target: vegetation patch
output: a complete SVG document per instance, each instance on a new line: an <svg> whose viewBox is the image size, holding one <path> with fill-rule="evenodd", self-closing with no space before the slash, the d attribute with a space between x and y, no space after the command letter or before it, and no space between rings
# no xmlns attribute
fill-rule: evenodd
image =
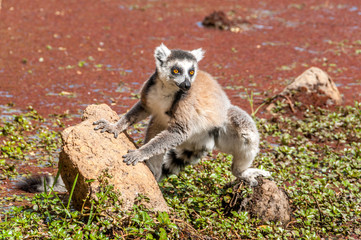
<svg viewBox="0 0 361 240"><path fill-rule="evenodd" d="M36 165L45 167L46 166L50 167L57 163L58 154L60 150L60 138L59 134L56 130L63 126L59 118L54 118L46 120L35 111L30 105L25 112L15 115L2 115L0 125L0 179L7 179L16 178L19 174L17 171L19 165Z"/></svg>
<svg viewBox="0 0 361 240"><path fill-rule="evenodd" d="M306 108L302 115L281 114L287 111L288 105L280 103L276 103L277 116L270 119L256 119L262 137L260 153L254 163L256 167L271 171L273 179L280 188L284 189L290 200L292 211L291 221L285 226L276 222L263 222L242 209L230 209L229 205L235 189L224 187L234 179L230 171L232 156L219 153L210 154L197 166L190 166L178 176L171 176L160 184L165 198L170 207L174 209L171 214L160 212L155 213L147 210L140 204L134 206L132 210L127 212L120 210L121 197L105 180L97 201L93 201L91 207L77 211L71 208L69 196L59 195L53 192L39 194L27 199L29 204L8 209L1 213L0 239L45 238L78 239L111 239L115 238L138 239L193 239L278 238L299 238L306 239L339 238L357 239L361 238L361 104L357 102L352 106L340 107L332 111L313 107ZM34 152L34 159L42 159L55 155L60 147L59 137L56 132L48 129L59 127L56 120L45 120L31 111L2 120L0 127L1 141L1 177L8 179L19 173L17 162L26 162L30 152ZM247 186L237 189L239 196L247 197L254 189ZM46 122L50 127L42 134L42 128ZM2 201L4 210L9 202ZM147 198L139 195L139 200Z"/></svg>

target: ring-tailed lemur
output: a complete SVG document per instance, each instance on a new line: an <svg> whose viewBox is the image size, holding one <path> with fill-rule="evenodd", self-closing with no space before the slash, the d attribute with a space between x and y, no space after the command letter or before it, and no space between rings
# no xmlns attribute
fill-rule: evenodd
<svg viewBox="0 0 361 240"><path fill-rule="evenodd" d="M128 165L144 161L153 173L157 181L170 174L178 174L186 165L195 164L208 152L216 148L221 151L233 155L233 162L231 168L233 174L238 178L248 181L252 186L257 185L256 176L270 176L269 172L259 169L249 168L259 150L259 135L255 124L251 117L243 110L231 104L221 86L208 73L198 70L198 63L203 57L204 52L201 48L192 51L176 50L170 50L162 43L155 51L156 71L145 83L141 91L141 99L115 124L111 123L104 119L94 122L95 130L112 133L115 137L131 125L144 119L150 115L151 117L145 139L145 144L137 150L129 151L123 158Z"/></svg>

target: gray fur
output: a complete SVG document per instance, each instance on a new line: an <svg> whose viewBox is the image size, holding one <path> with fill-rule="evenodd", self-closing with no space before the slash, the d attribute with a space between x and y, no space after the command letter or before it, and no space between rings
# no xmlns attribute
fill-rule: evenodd
<svg viewBox="0 0 361 240"><path fill-rule="evenodd" d="M197 61L196 57L191 53L186 51L180 50L172 50L170 55L168 57L167 61L171 61L175 60L177 61L182 60Z"/></svg>
<svg viewBox="0 0 361 240"><path fill-rule="evenodd" d="M252 186L257 185L256 176L270 176L269 172L258 169L249 168L259 150L259 135L255 124L251 117L243 110L231 104L227 96L217 82L209 75L198 70L198 63L203 57L204 52L201 48L192 51L170 50L162 44L155 50L156 71L143 87L140 101L115 124L102 120L94 122L96 131L101 128L101 132L113 133L115 137L132 124L145 118L151 116L145 139L145 144L137 150L128 152L123 158L128 165L145 161L148 166L158 181L170 174L177 174L189 164L196 164L208 152L216 149L233 155L232 172L236 177L248 181ZM201 74L196 83L197 74Z"/></svg>
<svg viewBox="0 0 361 240"><path fill-rule="evenodd" d="M45 175L43 176L34 176L27 178L22 179L21 181L16 184L17 188L27 192L34 193L49 191L51 189L56 192L67 192L67 190L63 181L61 177L59 176L55 183L55 177L53 176Z"/></svg>

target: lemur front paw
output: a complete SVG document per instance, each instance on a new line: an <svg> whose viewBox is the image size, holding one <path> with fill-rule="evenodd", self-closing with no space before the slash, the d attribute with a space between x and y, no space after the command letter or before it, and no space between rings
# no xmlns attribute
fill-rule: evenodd
<svg viewBox="0 0 361 240"><path fill-rule="evenodd" d="M258 176L269 177L271 176L271 173L267 171L259 169L253 168L249 168L242 172L241 176L238 177L241 179L246 181L251 185L249 186L254 187L258 185L258 181L256 179Z"/></svg>
<svg viewBox="0 0 361 240"><path fill-rule="evenodd" d="M117 138L120 132L119 129L116 124L111 123L104 119L103 119L93 122L93 125L99 125L95 127L94 130L98 130L101 129L101 133L105 132L112 133L113 133L115 138Z"/></svg>
<svg viewBox="0 0 361 240"><path fill-rule="evenodd" d="M138 150L129 150L127 154L123 156L123 162L127 164L127 165L131 165L132 164L133 166L137 164L138 162L142 162L146 160L147 158Z"/></svg>

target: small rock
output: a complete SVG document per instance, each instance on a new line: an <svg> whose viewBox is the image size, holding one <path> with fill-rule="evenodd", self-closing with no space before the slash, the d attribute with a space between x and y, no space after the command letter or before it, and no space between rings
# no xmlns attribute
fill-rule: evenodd
<svg viewBox="0 0 361 240"><path fill-rule="evenodd" d="M278 188L275 182L267 179L263 179L259 176L257 179L259 185L253 188L253 193L249 195L245 196L242 195L242 190L247 184L242 181L235 185L231 194L231 200L226 204L225 209L225 213L227 214L233 211L245 211L249 213L251 217L255 217L261 220L262 224L263 224L269 221L280 222L285 225L290 221L291 217L291 210L288 198L284 191Z"/></svg>
<svg viewBox="0 0 361 240"><path fill-rule="evenodd" d="M224 30L228 30L232 24L231 20L229 19L223 11L214 11L214 12L207 16L206 16L202 22L203 26L216 28L217 29Z"/></svg>
<svg viewBox="0 0 361 240"><path fill-rule="evenodd" d="M230 19L223 11L214 11L214 12L204 18L202 22L202 25L209 28L215 28L221 30L228 30L234 32L239 32L250 29L251 23L247 20L237 17L239 18L234 18Z"/></svg>
<svg viewBox="0 0 361 240"><path fill-rule="evenodd" d="M300 75L283 90L283 91L272 98L272 102L267 108L268 111L271 111L275 107L273 101L280 98L284 101L289 104L293 112L295 112L293 105L294 101L300 102L305 105L310 105L322 107L327 107L333 105L338 105L342 104L342 98L338 89L335 84L331 78L327 73L320 69L316 67L311 67Z"/></svg>
<svg viewBox="0 0 361 240"><path fill-rule="evenodd" d="M293 91L298 91L308 93L316 93L327 96L334 104L338 105L342 104L342 98L339 91L335 84L331 78L327 73L320 69L316 67L312 67L304 72L291 83L282 91L281 95L291 95Z"/></svg>
<svg viewBox="0 0 361 240"><path fill-rule="evenodd" d="M258 186L254 188L253 193L249 198L243 200L241 204L242 208L243 208L251 214L251 216L261 219L264 223L268 221L279 222L285 225L290 221L291 215L291 209L289 203L288 198L284 191L278 188L275 182L267 179L263 179L259 178L261 180L258 180L259 184Z"/></svg>
<svg viewBox="0 0 361 240"><path fill-rule="evenodd" d="M122 160L122 156L126 154L129 149L136 149L134 143L123 133L119 135L117 139L114 138L113 134L103 133L94 130L93 122L102 118L115 123L119 119L116 113L109 108L105 103L101 105L91 105L86 108L83 115L83 121L77 125L67 128L62 132L63 146L62 151L60 154L59 166L62 178L68 191L70 192L76 175L79 174L72 200L75 208L81 209L87 196L96 200L96 194L99 190L99 185L98 178L106 171L113 177L108 180L110 184L114 185L114 189L121 193L122 200L124 209L130 209L133 205L136 197L140 194L147 196L150 202L144 202L145 206L156 211L168 211L168 207L153 175L146 165L142 163L135 166L127 166ZM89 182L92 178L95 181ZM88 200L85 205L89 204Z"/></svg>

